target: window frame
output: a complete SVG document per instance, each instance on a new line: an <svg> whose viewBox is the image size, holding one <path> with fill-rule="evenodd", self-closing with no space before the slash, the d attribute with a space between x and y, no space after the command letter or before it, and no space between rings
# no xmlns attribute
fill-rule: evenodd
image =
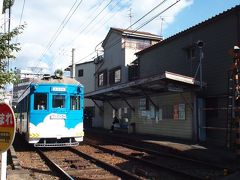
<svg viewBox="0 0 240 180"><path fill-rule="evenodd" d="M72 94L70 96L70 110L73 111L80 110L81 108L81 99L80 95L76 95ZM72 101L72 97L78 97L78 102L79 100L78 107L79 108L73 109L72 106L73 108L72 104L73 106ZM75 105L75 104L74 103L74 105Z"/></svg>
<svg viewBox="0 0 240 180"><path fill-rule="evenodd" d="M52 94L52 108L55 109L65 109L67 106L66 102L67 104L66 94ZM64 104L63 105L65 106L61 107L54 107L54 96L64 96Z"/></svg>
<svg viewBox="0 0 240 180"><path fill-rule="evenodd" d="M33 106L33 110L39 111L43 111L46 110L44 111L48 110L49 107L48 106L49 102L48 104L48 93L44 92L40 92L38 93L34 93L34 99ZM41 105L37 105L40 103L36 104L37 103L36 100L36 95L38 94L42 94L46 95L45 101L44 106L43 104L44 109L40 109L40 107L37 107ZM38 99L42 101L42 98L40 98ZM38 106L35 106L36 105Z"/></svg>
<svg viewBox="0 0 240 180"><path fill-rule="evenodd" d="M84 69L79 69L78 72L78 77L83 77L84 75Z"/></svg>
<svg viewBox="0 0 240 180"><path fill-rule="evenodd" d="M102 70L104 71L99 72L97 78L97 83L98 87L102 87L107 85L107 70ZM100 80L100 76L102 75L102 77ZM101 79L101 83L100 81Z"/></svg>
<svg viewBox="0 0 240 180"><path fill-rule="evenodd" d="M109 84L117 84L121 82L122 80L122 69L119 65L118 67L116 67L110 70L109 73ZM120 75L119 79L116 79L116 72L119 71L120 71L120 74L119 77Z"/></svg>

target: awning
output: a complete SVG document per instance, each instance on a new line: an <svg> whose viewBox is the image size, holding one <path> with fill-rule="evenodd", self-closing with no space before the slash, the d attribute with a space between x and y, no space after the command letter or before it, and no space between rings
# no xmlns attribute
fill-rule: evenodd
<svg viewBox="0 0 240 180"><path fill-rule="evenodd" d="M140 79L126 83L117 85L102 89L91 92L85 94L85 98L96 100L107 101L115 99L121 99L131 97L146 96L146 94L150 95L155 94L157 94L165 92L183 92L190 89L199 89L200 87L200 82L195 80L194 78L170 72L165 71L162 75L157 75L147 78ZM204 87L207 84L203 83Z"/></svg>

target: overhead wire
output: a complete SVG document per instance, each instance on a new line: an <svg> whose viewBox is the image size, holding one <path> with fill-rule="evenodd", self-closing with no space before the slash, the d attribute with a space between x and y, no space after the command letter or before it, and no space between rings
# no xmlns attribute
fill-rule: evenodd
<svg viewBox="0 0 240 180"><path fill-rule="evenodd" d="M91 25L106 9L113 1L114 0L110 0L106 5L106 6L103 7L100 12L97 13L85 27L79 32L77 34L71 41L68 42L72 42L76 41L79 35L91 26ZM119 0L114 4L112 9L116 7L116 5L117 5L122 1L120 0ZM92 54L95 52L91 53L90 54L85 57L81 59L86 59L88 57ZM87 34L89 33L88 31Z"/></svg>
<svg viewBox="0 0 240 180"><path fill-rule="evenodd" d="M106 6L105 5L103 9L101 9L101 11L97 14L99 15L95 16L94 17L91 21L93 22L96 17L98 16L110 5L113 0L110 0ZM107 1L105 0L104 0L98 4L97 9L92 9L92 11L96 11L100 8L104 1ZM95 14L90 14L92 15L87 17L89 18L86 18L86 21L82 24L85 24L90 21L88 20ZM79 35L79 33L77 33L77 35L69 41L69 43L67 43L68 44L71 42L76 40L76 39ZM87 27L89 27L90 23L87 23L89 24L85 26L83 30L82 29L80 33L85 30L84 29L86 30ZM65 45L66 47L66 41L65 43L60 46L60 47L64 45ZM84 25L81 25L78 29L82 27ZM56 56L56 53L53 58L53 60Z"/></svg>
<svg viewBox="0 0 240 180"><path fill-rule="evenodd" d="M79 35L80 34L86 30L99 16L112 2L114 0L110 0L109 3L96 15L84 28L73 38L74 42Z"/></svg>
<svg viewBox="0 0 240 180"><path fill-rule="evenodd" d="M147 21L146 21L142 24L133 30L130 30L132 31L127 34L130 35L136 32L140 29L145 26L153 20L169 9L175 5L182 0L176 0L176 2L175 2L166 8L156 15L152 17L152 18ZM112 48L113 47L121 41L121 39L117 39L119 40L115 40L112 44L110 44L108 48Z"/></svg>
<svg viewBox="0 0 240 180"><path fill-rule="evenodd" d="M165 9L159 13L157 14L146 22L144 23L140 26L135 29L135 31L139 30L140 29L149 23L153 20L155 19L163 13L167 11L169 9L175 5L182 0L176 0L176 2L172 4Z"/></svg>
<svg viewBox="0 0 240 180"><path fill-rule="evenodd" d="M47 46L47 47L44 52L42 56L42 58L51 47L55 41L56 41L60 34L62 32L66 25L69 21L75 12L82 2L82 0L80 1L73 11L72 10L75 5L77 1L77 0L75 2L69 11L60 25L57 30L53 37L51 39Z"/></svg>
<svg viewBox="0 0 240 180"><path fill-rule="evenodd" d="M95 14L93 13L91 14L90 12L91 15L87 17L83 24L83 25L80 26L76 29L79 29L80 28L88 22L90 21L88 20L92 18L91 17ZM76 38L75 37L73 38L66 43L66 42L60 45L59 47L68 46L68 44L72 43L72 40L73 42ZM104 0L97 5L99 6L95 6L98 8L96 10L95 8L91 10L94 11L98 11L98 10L101 6L104 1L107 1L105 0ZM57 56L56 53L53 55L53 59Z"/></svg>
<svg viewBox="0 0 240 180"><path fill-rule="evenodd" d="M114 13L110 16L109 17L109 18L105 20L101 25L101 22L105 19L103 18L96 22L97 25L99 25L94 27L96 28L92 29L85 34L83 35L87 35L93 32L94 32L95 35L97 31L98 32L101 28L97 29L99 26L103 26L116 15L118 14ZM112 10L118 6L121 1L122 0L120 0L116 2L111 9ZM76 48L78 48L77 46Z"/></svg>
<svg viewBox="0 0 240 180"><path fill-rule="evenodd" d="M182 0L176 0L176 2L172 4L156 15L154 16L149 20L145 22L140 26L134 30L131 30L131 33L127 33L130 35L134 33L138 30L146 25L156 18L169 9L175 5L180 1ZM167 1L168 0L164 0L161 2L156 6L140 18L127 28L124 30L127 30L131 28L132 26L136 24L148 15L155 10L161 5ZM110 44L108 48L112 48L113 47L120 42L121 42L121 38L118 39L117 39L111 44ZM84 60L85 59L81 59L77 62L80 62ZM103 42L102 40L99 44ZM93 54L93 52L90 53Z"/></svg>
<svg viewBox="0 0 240 180"><path fill-rule="evenodd" d="M19 22L19 26L20 26L22 22L23 14L25 7L25 0L23 0L23 4L22 8ZM18 41L18 34L16 37L15 43L19 42Z"/></svg>
<svg viewBox="0 0 240 180"><path fill-rule="evenodd" d="M71 18L78 8L82 2L83 0L80 1L77 5L73 11L72 10L74 7L77 1L77 0L75 2L67 14L57 30L57 31L54 35L52 39L51 37L51 41L48 44L47 48L45 50L42 54L40 58L36 67L37 67L42 60L42 59L45 55L46 53L51 47L55 41L56 41L60 34L63 30Z"/></svg>

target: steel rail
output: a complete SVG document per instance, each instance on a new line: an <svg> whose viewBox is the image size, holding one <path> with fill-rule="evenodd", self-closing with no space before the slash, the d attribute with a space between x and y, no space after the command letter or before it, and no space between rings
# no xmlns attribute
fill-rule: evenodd
<svg viewBox="0 0 240 180"><path fill-rule="evenodd" d="M128 180L140 180L144 179L134 174L128 172L117 167L95 158L85 153L81 152L76 149L69 147L70 151L80 156L85 158L86 159L90 160L90 161L95 163L97 165L103 168L120 177L125 180L125 179Z"/></svg>
<svg viewBox="0 0 240 180"><path fill-rule="evenodd" d="M127 155L119 152L102 147L88 142L85 143L89 144L89 145L106 152L111 153L109 154L114 154L121 157L131 160L137 161L146 165L146 164L151 167L156 169L156 168L161 170L165 170L171 173L173 173L180 176L188 178L193 178L197 180L202 180L207 178L203 177L200 177L196 175L190 174L187 173L170 167L167 167L163 165L146 160L136 157Z"/></svg>
<svg viewBox="0 0 240 180"><path fill-rule="evenodd" d="M105 141L111 142L111 143L126 147L127 148L133 149L139 151L143 151L149 154L160 156L168 157L170 158L182 160L199 164L199 165L203 165L208 167L220 170L230 173L231 173L231 170L227 167L226 167L211 163L212 162L207 162L195 159L194 159L187 157L177 155L164 152L160 152L150 149L149 149L142 147L138 147L133 145L122 143L124 142L119 142L113 141L109 139L107 141L105 138ZM87 141L87 137L85 137L85 141Z"/></svg>
<svg viewBox="0 0 240 180"><path fill-rule="evenodd" d="M158 152L154 150L147 149L142 147L137 147L132 145L121 143L116 143L119 145L136 150L141 151L143 151L149 154L160 156L163 156L171 158L176 159L182 160L195 163L209 167L221 170L228 170L229 172L229 169L225 167L214 164L207 162L202 161L190 158L176 155L162 152Z"/></svg>
<svg viewBox="0 0 240 180"><path fill-rule="evenodd" d="M74 180L74 178L72 177L65 171L59 166L50 159L38 148L36 148L37 151L40 156L47 164L51 170L55 172L63 179L70 180Z"/></svg>

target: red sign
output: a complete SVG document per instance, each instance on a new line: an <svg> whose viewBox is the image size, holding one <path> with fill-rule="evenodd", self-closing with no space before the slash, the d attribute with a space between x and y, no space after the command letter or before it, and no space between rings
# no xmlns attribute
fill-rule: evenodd
<svg viewBox="0 0 240 180"><path fill-rule="evenodd" d="M8 104L4 103L0 103L0 152L5 152L11 146L15 136L15 127L16 123L15 122L15 118L14 113L12 109Z"/></svg>

